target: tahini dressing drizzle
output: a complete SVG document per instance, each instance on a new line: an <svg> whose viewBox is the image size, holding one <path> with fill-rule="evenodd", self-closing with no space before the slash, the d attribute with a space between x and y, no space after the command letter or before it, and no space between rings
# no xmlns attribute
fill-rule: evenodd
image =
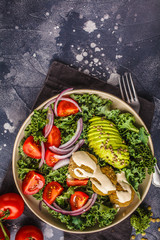
<svg viewBox="0 0 160 240"><path fill-rule="evenodd" d="M117 181L123 188L127 192L121 191L117 191L116 190L116 187L105 174L104 175L100 169L100 168L86 152L82 151L77 151L72 154L72 158L76 165L78 165L78 167L74 169L74 174L78 177L90 178L91 182L102 192L106 195L109 191L116 191L116 192L119 202L123 203L129 201L131 198L131 189L125 177L125 173L123 172L117 174ZM89 172L81 168L82 164L83 165L90 168L92 171L93 172Z"/></svg>

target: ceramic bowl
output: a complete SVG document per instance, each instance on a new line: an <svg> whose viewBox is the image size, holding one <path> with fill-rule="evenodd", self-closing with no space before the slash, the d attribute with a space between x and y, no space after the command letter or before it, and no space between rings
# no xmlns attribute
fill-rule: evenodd
<svg viewBox="0 0 160 240"><path fill-rule="evenodd" d="M104 230L112 227L121 222L134 212L135 210L144 199L150 187L152 179L152 175L147 174L145 179L141 185L139 189L141 199L140 201L136 195L133 201L128 207L122 208L120 210L117 214L112 224L103 228L99 228L98 225L87 229L83 231L78 231L68 230L65 225L58 220L54 218L50 215L44 207L40 212L39 207L39 201L32 196L24 195L22 191L22 181L18 177L18 171L17 162L19 158L18 151L18 147L22 138L24 137L24 131L26 127L30 122L30 118L33 113L31 113L25 121L20 129L16 138L13 150L12 166L14 179L15 183L20 194L24 200L26 204L35 215L43 221L55 228L59 229L66 232L77 233L92 233ZM67 95L73 93L84 94L82 93L96 94L104 98L110 99L113 103L113 108L119 109L123 112L130 112L134 116L136 120L136 125L143 126L147 129L143 121L133 109L126 103L113 95L100 91L85 89L80 90L74 90L66 93ZM153 144L150 136L149 138L149 145L153 155L154 153ZM58 96L54 96L46 101L37 108L38 109L42 108L46 103L52 99L56 98Z"/></svg>

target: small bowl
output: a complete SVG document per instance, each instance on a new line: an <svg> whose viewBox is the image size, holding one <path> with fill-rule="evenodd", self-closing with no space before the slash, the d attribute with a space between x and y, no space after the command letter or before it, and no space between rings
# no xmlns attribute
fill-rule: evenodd
<svg viewBox="0 0 160 240"><path fill-rule="evenodd" d="M22 181L18 177L18 171L17 162L19 158L18 149L19 143L20 145L21 140L24 136L24 131L26 127L30 122L30 119L33 113L31 113L25 121L21 127L17 135L14 145L12 159L12 169L15 183L18 190L20 194L24 200L26 204L35 215L43 221L51 226L63 231L67 232L80 234L89 233L93 233L108 229L116 225L121 222L134 212L136 209L144 199L150 187L152 179L152 175L145 174L147 175L143 182L140 186L139 189L141 200L135 195L133 202L127 207L121 208L117 214L112 224L108 226L100 228L98 225L88 228L84 231L72 230L67 229L66 225L62 223L57 219L51 216L44 207L40 212L39 207L39 201L34 198L34 197L30 195L24 195L22 191ZM100 91L85 89L81 89L79 90L75 90L67 92L67 96L73 93L81 94L86 93L92 94L96 94L105 99L109 99L113 102L112 107L115 109L119 109L123 112L129 112L135 117L137 126L143 126L147 129L144 123L137 113L126 103L113 95ZM57 97L58 95L49 99L39 106L37 109L44 107L49 101ZM149 146L151 150L154 156L153 144L150 136L149 139Z"/></svg>

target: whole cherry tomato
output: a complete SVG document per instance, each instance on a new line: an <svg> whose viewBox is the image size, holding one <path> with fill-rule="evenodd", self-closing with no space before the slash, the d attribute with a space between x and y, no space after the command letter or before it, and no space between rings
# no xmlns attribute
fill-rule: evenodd
<svg viewBox="0 0 160 240"><path fill-rule="evenodd" d="M19 217L23 213L24 209L24 202L22 198L19 194L15 193L7 193L0 196L0 217L8 220L9 219L15 219Z"/></svg>
<svg viewBox="0 0 160 240"><path fill-rule="evenodd" d="M72 211L79 209L84 206L87 201L89 197L86 193L80 191L76 191L75 193L71 195L70 199L70 203Z"/></svg>
<svg viewBox="0 0 160 240"><path fill-rule="evenodd" d="M41 148L34 140L33 136L29 136L25 141L23 145L23 150L26 155L32 158L41 159Z"/></svg>
<svg viewBox="0 0 160 240"><path fill-rule="evenodd" d="M47 149L45 153L45 160L47 165L51 167L52 167L60 160L54 157L56 154L51 151Z"/></svg>
<svg viewBox="0 0 160 240"><path fill-rule="evenodd" d="M29 239L37 240L41 240L45 239L43 237L43 235L40 229L35 226L31 225L26 225L28 226L24 226L20 228L15 237L15 240L31 240Z"/></svg>
<svg viewBox="0 0 160 240"><path fill-rule="evenodd" d="M57 182L53 181L49 183L48 183L45 188L43 194L43 199L47 201L47 203L51 204L55 201L56 197L60 195L62 193L63 189L63 187Z"/></svg>
<svg viewBox="0 0 160 240"><path fill-rule="evenodd" d="M61 143L61 133L59 129L60 128L58 128L55 126L53 126L47 138L47 142L46 140L45 145L47 148L51 146L59 147ZM44 133L45 129L45 127L43 130Z"/></svg>
<svg viewBox="0 0 160 240"><path fill-rule="evenodd" d="M3 222L0 222L0 240L9 240L10 238L10 233L8 229L1 223Z"/></svg>
<svg viewBox="0 0 160 240"><path fill-rule="evenodd" d="M41 189L42 189L45 183L45 179L44 178L41 174L35 172L35 171L31 171L27 173L22 183L22 190L24 194L31 195L35 194Z"/></svg>
<svg viewBox="0 0 160 240"><path fill-rule="evenodd" d="M67 184L67 186L82 186L87 185L88 181L88 179L77 179L67 178L66 182Z"/></svg>
<svg viewBox="0 0 160 240"><path fill-rule="evenodd" d="M72 103L68 101L63 100L59 102L57 109L57 115L60 117L64 117L74 114L78 113L79 110L77 106L76 106Z"/></svg>

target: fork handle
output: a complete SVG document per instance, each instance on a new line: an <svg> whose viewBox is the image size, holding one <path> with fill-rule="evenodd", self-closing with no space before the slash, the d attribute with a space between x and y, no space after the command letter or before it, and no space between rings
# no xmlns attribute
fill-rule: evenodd
<svg viewBox="0 0 160 240"><path fill-rule="evenodd" d="M152 184L156 187L160 187L160 171L156 163L155 168L155 172L153 173Z"/></svg>

